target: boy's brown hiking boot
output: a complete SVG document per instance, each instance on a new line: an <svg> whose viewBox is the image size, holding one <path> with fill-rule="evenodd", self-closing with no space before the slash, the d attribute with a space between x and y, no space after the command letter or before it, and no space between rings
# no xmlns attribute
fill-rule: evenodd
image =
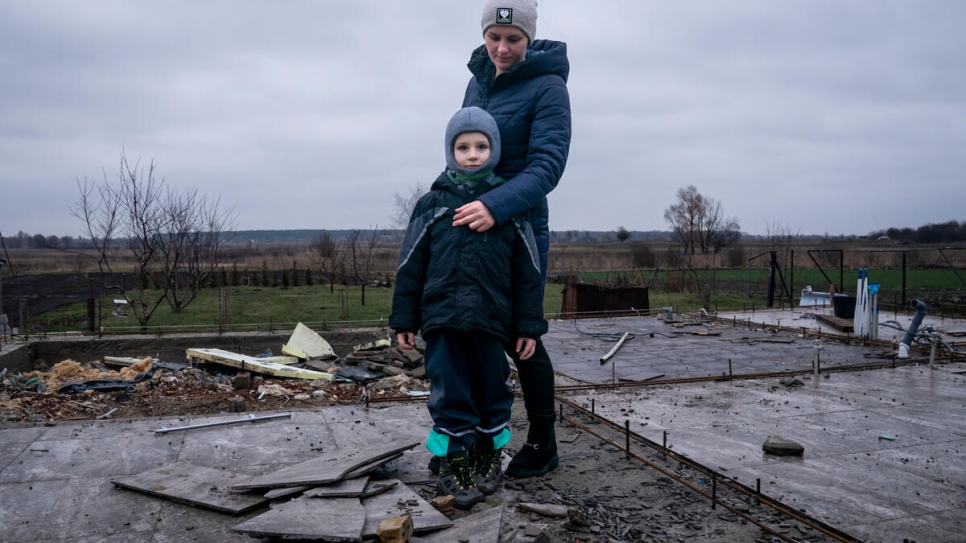
<svg viewBox="0 0 966 543"><path fill-rule="evenodd" d="M467 451L462 451L441 459L440 464L439 478L437 484L438 491L443 495L453 495L455 499L455 507L464 510L468 510L478 503L484 500L484 496L473 480L474 465Z"/></svg>
<svg viewBox="0 0 966 543"><path fill-rule="evenodd" d="M498 449L489 449L485 450L478 448L474 453L475 466L473 478L483 495L492 495L496 490L504 475L502 468L502 448Z"/></svg>

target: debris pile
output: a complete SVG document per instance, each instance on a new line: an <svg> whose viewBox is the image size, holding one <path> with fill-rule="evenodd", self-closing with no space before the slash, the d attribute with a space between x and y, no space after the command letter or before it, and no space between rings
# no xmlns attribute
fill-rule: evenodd
<svg viewBox="0 0 966 543"><path fill-rule="evenodd" d="M58 420L90 420L109 413L116 418L256 411L293 407L293 402L301 407L361 403L392 398L409 398L428 395L429 383L425 378L422 352L402 351L383 339L358 344L341 360L326 340L300 323L281 350L284 355L276 356L270 350L250 355L214 349L187 348L185 363L164 362L154 357L128 357L108 356L88 362L64 360L50 367L41 361L36 371L14 374L0 373L0 422L46 422Z"/></svg>

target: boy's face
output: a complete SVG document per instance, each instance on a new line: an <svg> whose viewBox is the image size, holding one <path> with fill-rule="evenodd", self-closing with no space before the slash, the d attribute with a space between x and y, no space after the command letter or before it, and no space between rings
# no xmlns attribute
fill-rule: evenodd
<svg viewBox="0 0 966 543"><path fill-rule="evenodd" d="M489 159L491 151L489 140L482 132L468 132L459 135L454 142L454 157L458 165L463 168L474 169L484 164Z"/></svg>

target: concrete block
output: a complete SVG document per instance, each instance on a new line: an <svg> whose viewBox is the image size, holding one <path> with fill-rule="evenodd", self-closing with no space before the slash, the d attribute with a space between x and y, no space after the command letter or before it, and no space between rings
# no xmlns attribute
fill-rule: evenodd
<svg viewBox="0 0 966 543"><path fill-rule="evenodd" d="M413 533L413 523L411 515L404 515L402 516L389 518L382 521L378 526L376 532L382 543L409 543Z"/></svg>

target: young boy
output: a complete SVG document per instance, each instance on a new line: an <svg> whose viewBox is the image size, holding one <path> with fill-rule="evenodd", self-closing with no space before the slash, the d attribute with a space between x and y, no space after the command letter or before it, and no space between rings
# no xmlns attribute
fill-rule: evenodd
<svg viewBox="0 0 966 543"><path fill-rule="evenodd" d="M495 491L503 475L500 453L511 437L507 427L514 395L507 384L510 371L504 348L509 343L524 361L533 354L537 338L547 331L542 305L542 279L536 246L529 220L522 216L479 234L466 226L453 227L454 211L504 181L492 173L500 157L500 134L495 120L479 107L460 109L448 123L445 135L446 170L438 177L427 194L420 198L413 211L400 254L389 326L395 330L401 349L413 349L418 331L426 342L425 367L432 386L428 405L434 424L426 446L440 461L438 491L454 495L456 508L468 509Z"/></svg>

